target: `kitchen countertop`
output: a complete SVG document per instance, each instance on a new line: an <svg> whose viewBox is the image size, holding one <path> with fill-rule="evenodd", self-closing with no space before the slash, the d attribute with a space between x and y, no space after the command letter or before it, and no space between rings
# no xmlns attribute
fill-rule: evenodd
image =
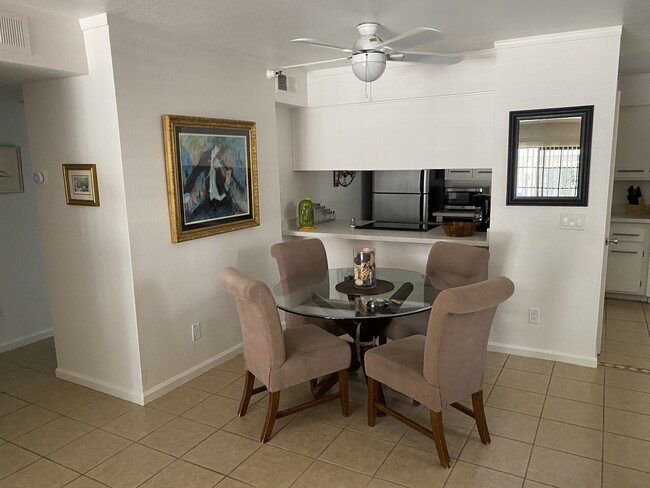
<svg viewBox="0 0 650 488"><path fill-rule="evenodd" d="M475 232L472 236L459 238L446 236L441 225L427 232L407 231L379 230L351 228L348 220L341 220L331 221L316 225L316 231L297 231L295 225L295 220L284 223L288 226L283 229L283 235L288 236L324 238L337 238L344 239L410 243L431 244L440 241L456 242L481 247L488 247L488 232ZM362 225L371 221L357 221L357 224Z"/></svg>
<svg viewBox="0 0 650 488"><path fill-rule="evenodd" d="M646 224L650 224L650 214L648 213L642 216L631 216L626 213L612 213L611 218L611 222L618 223L631 223Z"/></svg>

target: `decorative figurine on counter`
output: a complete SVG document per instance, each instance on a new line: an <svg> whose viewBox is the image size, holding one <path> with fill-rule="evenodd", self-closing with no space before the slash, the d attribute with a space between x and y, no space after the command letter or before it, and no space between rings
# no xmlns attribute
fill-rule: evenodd
<svg viewBox="0 0 650 488"><path fill-rule="evenodd" d="M310 198L305 198L299 203L298 208L298 225L299 223L298 231L311 231L316 230L314 223L314 206Z"/></svg>

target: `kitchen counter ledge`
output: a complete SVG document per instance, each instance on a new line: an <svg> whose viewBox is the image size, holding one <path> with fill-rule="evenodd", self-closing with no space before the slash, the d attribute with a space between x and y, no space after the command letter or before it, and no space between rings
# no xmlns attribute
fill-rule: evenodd
<svg viewBox="0 0 650 488"><path fill-rule="evenodd" d="M632 216L625 213L612 213L611 218L611 222L620 223L631 223L646 224L650 224L650 213L646 213L645 215L641 216Z"/></svg>
<svg viewBox="0 0 650 488"><path fill-rule="evenodd" d="M475 232L473 236L458 238L450 237L445 234L441 225L426 232L382 230L351 228L348 220L337 220L316 225L316 231L297 231L294 221L284 222L283 236L326 238L333 238L355 240L425 244L432 244L439 241L456 242L481 247L489 247L488 232ZM357 224L362 225L371 221L358 221Z"/></svg>

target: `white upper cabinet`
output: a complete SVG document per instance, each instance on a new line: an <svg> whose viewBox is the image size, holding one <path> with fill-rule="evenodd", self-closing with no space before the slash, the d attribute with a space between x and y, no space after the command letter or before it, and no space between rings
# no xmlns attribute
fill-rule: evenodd
<svg viewBox="0 0 650 488"><path fill-rule="evenodd" d="M454 168L452 169L445 169L445 180L480 181L490 181L492 174L492 169L485 168L480 169Z"/></svg>
<svg viewBox="0 0 650 488"><path fill-rule="evenodd" d="M494 93L475 93L461 95L365 103L298 109L294 111L293 125L295 150L294 170L369 170L459 168L490 168L492 163L492 155L494 112Z"/></svg>
<svg viewBox="0 0 650 488"><path fill-rule="evenodd" d="M348 67L313 71L308 74L308 107L295 109L293 118L294 170L384 170L403 169L492 168L492 160L496 58L493 51L466 55L461 63L453 65L423 65L407 63L392 63L380 79L368 86L356 79ZM372 96L372 101L366 101L364 95Z"/></svg>
<svg viewBox="0 0 650 488"><path fill-rule="evenodd" d="M643 180L650 179L650 138L647 133L650 126L650 105L622 107L620 110L615 169L615 179L624 180Z"/></svg>

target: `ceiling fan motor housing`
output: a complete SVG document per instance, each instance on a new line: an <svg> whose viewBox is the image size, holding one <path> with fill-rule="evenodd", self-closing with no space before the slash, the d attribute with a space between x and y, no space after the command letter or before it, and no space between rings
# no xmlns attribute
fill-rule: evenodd
<svg viewBox="0 0 650 488"><path fill-rule="evenodd" d="M375 23L368 22L357 25L357 29L360 35L360 36L354 44L353 47L353 52L366 51L373 51L377 45L381 44L382 40L376 34L379 24Z"/></svg>

